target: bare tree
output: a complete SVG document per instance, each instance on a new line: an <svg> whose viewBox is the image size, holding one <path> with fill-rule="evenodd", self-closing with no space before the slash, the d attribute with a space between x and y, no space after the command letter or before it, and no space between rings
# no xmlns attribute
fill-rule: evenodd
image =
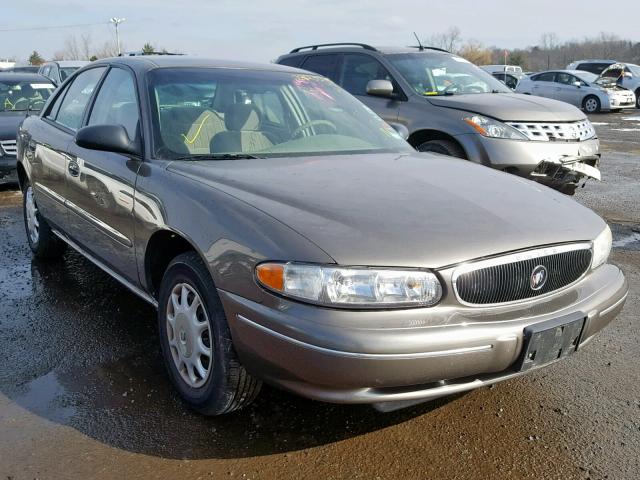
<svg viewBox="0 0 640 480"><path fill-rule="evenodd" d="M456 26L452 26L447 31L430 36L424 40L423 44L426 45L444 49L451 52L457 52L462 41L462 37L460 29Z"/></svg>
<svg viewBox="0 0 640 480"><path fill-rule="evenodd" d="M483 65L490 64L492 59L492 54L491 50L485 47L478 41L470 39L462 46L458 54L467 60L477 65Z"/></svg>

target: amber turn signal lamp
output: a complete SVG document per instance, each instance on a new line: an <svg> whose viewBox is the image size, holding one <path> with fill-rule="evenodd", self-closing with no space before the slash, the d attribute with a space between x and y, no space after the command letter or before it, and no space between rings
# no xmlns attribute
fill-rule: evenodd
<svg viewBox="0 0 640 480"><path fill-rule="evenodd" d="M272 263L266 263L256 266L256 274L257 278L262 285L277 291L283 291L284 287L284 265Z"/></svg>

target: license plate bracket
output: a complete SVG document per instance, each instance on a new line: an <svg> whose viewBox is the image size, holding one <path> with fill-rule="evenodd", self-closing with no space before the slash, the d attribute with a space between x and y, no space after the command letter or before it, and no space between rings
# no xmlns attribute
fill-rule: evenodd
<svg viewBox="0 0 640 480"><path fill-rule="evenodd" d="M561 317L526 327L523 332L524 336L523 351L516 366L517 371L526 371L544 366L561 359L575 352L579 346L586 319L585 314L575 314Z"/></svg>

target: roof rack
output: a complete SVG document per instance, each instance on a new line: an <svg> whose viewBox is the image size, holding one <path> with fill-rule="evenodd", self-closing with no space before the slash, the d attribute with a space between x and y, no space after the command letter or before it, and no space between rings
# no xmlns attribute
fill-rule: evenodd
<svg viewBox="0 0 640 480"><path fill-rule="evenodd" d="M374 51L378 50L376 48L366 44L349 42L342 43L333 43L312 45L300 47L294 49L289 53L296 53L308 49L312 50L316 50L321 47L349 46L355 46L360 47L364 49Z"/></svg>
<svg viewBox="0 0 640 480"><path fill-rule="evenodd" d="M166 55L170 56L177 55L184 55L183 53L161 52L152 51L150 52L138 51L134 51L132 52L125 52L121 53L118 55L119 57L130 56L136 56L159 55Z"/></svg>
<svg viewBox="0 0 640 480"><path fill-rule="evenodd" d="M417 49L421 51L426 50L432 50L439 51L447 53L452 53L448 51L448 50L437 47L418 45L411 45L406 48L413 48Z"/></svg>

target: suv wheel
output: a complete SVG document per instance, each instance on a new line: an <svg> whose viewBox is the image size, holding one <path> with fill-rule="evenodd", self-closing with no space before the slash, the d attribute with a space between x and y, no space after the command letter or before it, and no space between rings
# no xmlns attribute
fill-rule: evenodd
<svg viewBox="0 0 640 480"><path fill-rule="evenodd" d="M601 107L600 100L596 96L590 95L585 98L583 102L583 109L588 113L596 113L600 111Z"/></svg>
<svg viewBox="0 0 640 480"><path fill-rule="evenodd" d="M636 97L636 108L639 109L640 109L640 88L638 89L637 89L635 93Z"/></svg>
<svg viewBox="0 0 640 480"><path fill-rule="evenodd" d="M55 236L47 222L42 216L38 209L31 184L27 181L24 186L23 201L23 214L25 227L28 243L35 257L42 259L52 259L61 257L66 250L67 244Z"/></svg>
<svg viewBox="0 0 640 480"><path fill-rule="evenodd" d="M459 158L466 159L466 154L458 143L448 140L431 140L418 145L417 150L421 152L432 152Z"/></svg>
<svg viewBox="0 0 640 480"><path fill-rule="evenodd" d="M207 415L217 415L231 412L251 403L260 391L261 382L250 376L239 362L233 346L231 336L222 305L216 292L216 288L204 263L194 251L178 255L169 265L162 280L159 298L158 316L160 340L164 361L172 382L186 403L195 410Z"/></svg>

